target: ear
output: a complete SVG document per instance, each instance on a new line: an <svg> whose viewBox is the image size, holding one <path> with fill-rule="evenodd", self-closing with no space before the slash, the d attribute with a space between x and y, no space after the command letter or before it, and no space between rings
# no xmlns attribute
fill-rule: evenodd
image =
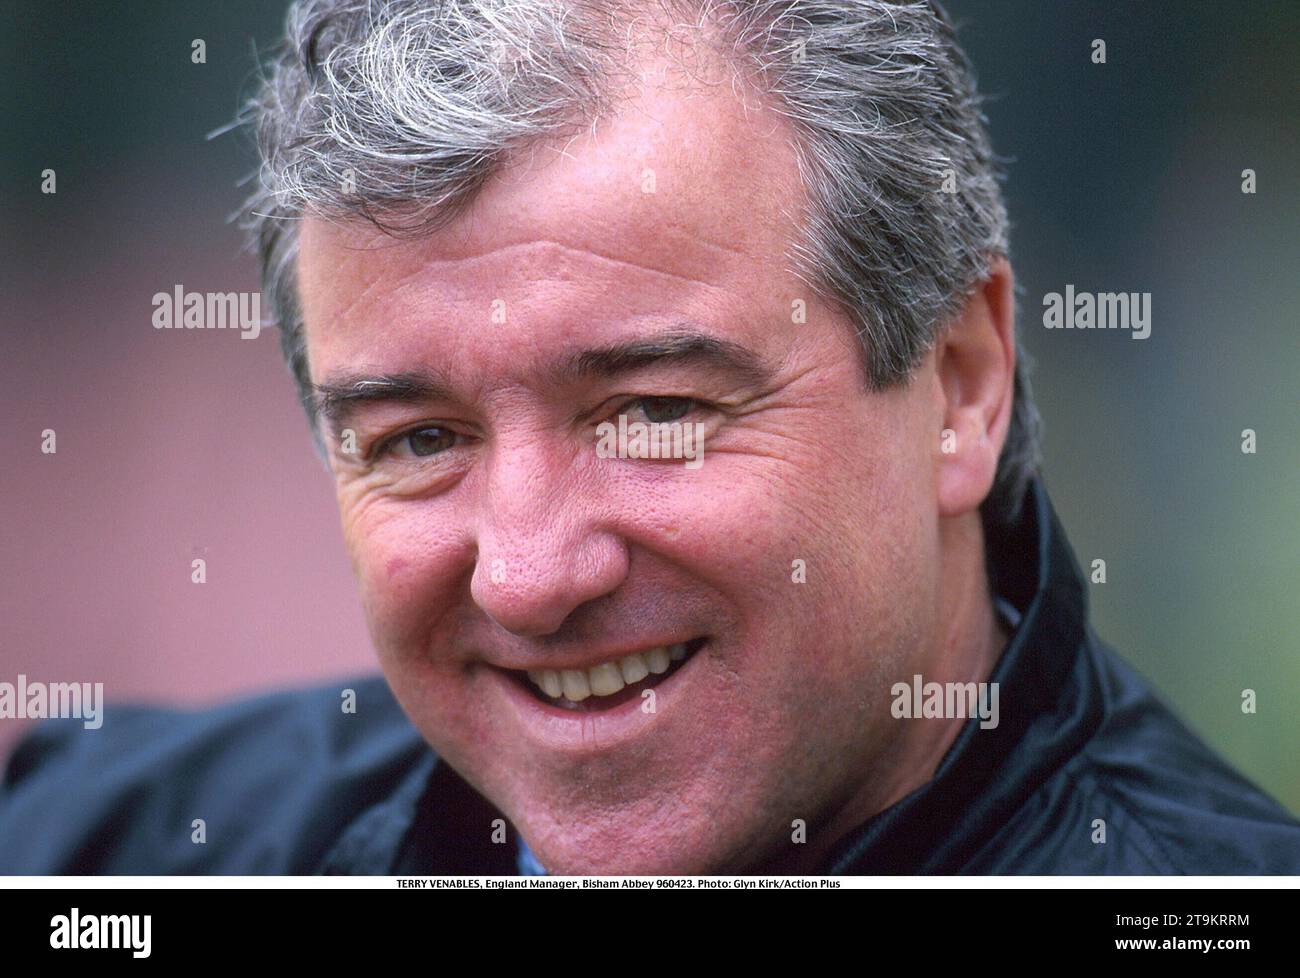
<svg viewBox="0 0 1300 978"><path fill-rule="evenodd" d="M936 461L937 498L940 516L957 516L979 508L993 486L998 461L1011 419L1014 389L1015 359L1013 275L1008 261L1000 256L992 263L988 277L979 284L962 309L941 334L935 348L936 396L940 404L943 430L937 442Z"/></svg>

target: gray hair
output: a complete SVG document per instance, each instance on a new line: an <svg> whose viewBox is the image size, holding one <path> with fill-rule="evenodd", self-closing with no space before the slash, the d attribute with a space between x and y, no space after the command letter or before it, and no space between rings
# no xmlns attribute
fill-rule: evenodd
<svg viewBox="0 0 1300 978"><path fill-rule="evenodd" d="M453 220L513 150L589 126L611 104L632 24L639 16L692 19L696 36L713 40L737 76L750 79L792 126L792 145L810 202L806 225L787 258L804 283L845 310L859 335L867 384L874 390L904 382L1007 247L1007 212L972 73L946 15L936 3L858 0L298 0L289 11L285 40L241 117L256 130L262 161L257 188L242 219L259 254L267 301L308 416L315 413L295 278L298 221L305 212L363 219L393 236L426 234ZM997 525L1014 519L1039 462L1039 422L1028 381L1029 362L1018 341L1013 416L983 515Z"/></svg>

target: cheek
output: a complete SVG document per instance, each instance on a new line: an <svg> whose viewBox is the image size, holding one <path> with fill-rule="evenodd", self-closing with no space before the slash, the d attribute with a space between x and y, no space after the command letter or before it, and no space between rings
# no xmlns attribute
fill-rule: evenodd
<svg viewBox="0 0 1300 978"><path fill-rule="evenodd" d="M788 504L807 563L807 581L794 595L800 617L821 640L812 647L818 674L840 680L872 677L925 641L920 627L932 590L937 538L933 477L926 440L925 419L909 394L898 392L872 397L869 407L856 417L857 423L839 426L816 459L802 465L805 480Z"/></svg>
<svg viewBox="0 0 1300 978"><path fill-rule="evenodd" d="M343 534L371 631L381 657L406 649L424 648L443 609L448 608L454 574L456 546L450 534L438 532L441 523L423 511L419 504L403 503L400 509L386 509L378 505L343 511Z"/></svg>

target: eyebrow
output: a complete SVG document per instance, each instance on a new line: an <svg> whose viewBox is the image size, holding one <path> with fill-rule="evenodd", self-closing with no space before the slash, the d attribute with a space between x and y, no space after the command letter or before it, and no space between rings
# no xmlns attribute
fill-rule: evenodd
<svg viewBox="0 0 1300 978"><path fill-rule="evenodd" d="M450 387L430 374L419 372L347 377L312 386L311 405L314 413L333 425L338 425L365 403L411 403L450 399Z"/></svg>
<svg viewBox="0 0 1300 978"><path fill-rule="evenodd" d="M678 328L652 337L637 339L581 351L567 359L555 372L554 380L562 383L597 377L610 378L660 364L701 364L733 375L747 385L760 385L770 380L772 373L757 354L740 344L713 336L699 330ZM454 399L450 384L432 373L407 372L392 374L347 376L312 387L312 407L317 415L336 427L365 403L411 403Z"/></svg>
<svg viewBox="0 0 1300 978"><path fill-rule="evenodd" d="M719 338L698 330L678 328L652 337L624 342L580 352L571 358L560 372L562 379L581 379L591 377L611 377L663 363L696 363L732 374L748 384L760 384L770 379L771 373L756 353L735 342Z"/></svg>

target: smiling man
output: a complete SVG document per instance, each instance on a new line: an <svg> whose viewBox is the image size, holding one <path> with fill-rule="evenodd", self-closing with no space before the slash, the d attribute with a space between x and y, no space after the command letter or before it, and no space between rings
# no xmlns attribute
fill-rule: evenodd
<svg viewBox="0 0 1300 978"><path fill-rule="evenodd" d="M286 351L336 487L342 526L384 679L362 685L356 712L339 711L337 688L275 697L167 725L171 771L209 757L197 789L158 778L146 813L162 843L145 853L83 823L42 848L43 867L69 869L71 839L93 837L94 869L223 872L514 872L654 874L676 872L1294 872L1300 863L1300 826L1212 755L1087 628L1082 581L1036 471L1035 417L1016 338L1004 209L975 95L951 31L932 5L873 2L633 3L378 3L314 1L294 8L289 41L253 107L266 165L250 215ZM100 747L72 748L47 731L19 752L0 825L36 811L56 753L89 767ZM602 429L687 424L701 460L600 450ZM207 796L234 835L195 853L184 842L175 790ZM214 747L234 723L265 729L264 746ZM144 742L164 721L145 711L119 724L119 736Z"/></svg>
<svg viewBox="0 0 1300 978"><path fill-rule="evenodd" d="M309 214L298 230L297 281L312 398L336 481L344 528L383 670L404 710L443 759L498 805L546 866L569 872L718 870L780 858L810 868L836 839L930 778L961 721L899 724L888 709L891 685L903 674L972 682L987 678L1003 645L984 570L979 505L989 492L1011 414L1013 361L1010 271L999 261L910 383L869 391L851 319L787 267L796 237L814 218L787 121L740 72L716 57L720 36L665 33L650 21L630 29L628 56L593 122L501 153L487 182L440 228L404 241L332 213ZM604 459L595 449L597 425L621 418L700 424L707 461L695 471L674 460ZM813 830L805 846L791 852L788 839L800 820ZM941 453L943 429L956 432L957 451ZM356 162L356 194L364 195L367 177Z"/></svg>

